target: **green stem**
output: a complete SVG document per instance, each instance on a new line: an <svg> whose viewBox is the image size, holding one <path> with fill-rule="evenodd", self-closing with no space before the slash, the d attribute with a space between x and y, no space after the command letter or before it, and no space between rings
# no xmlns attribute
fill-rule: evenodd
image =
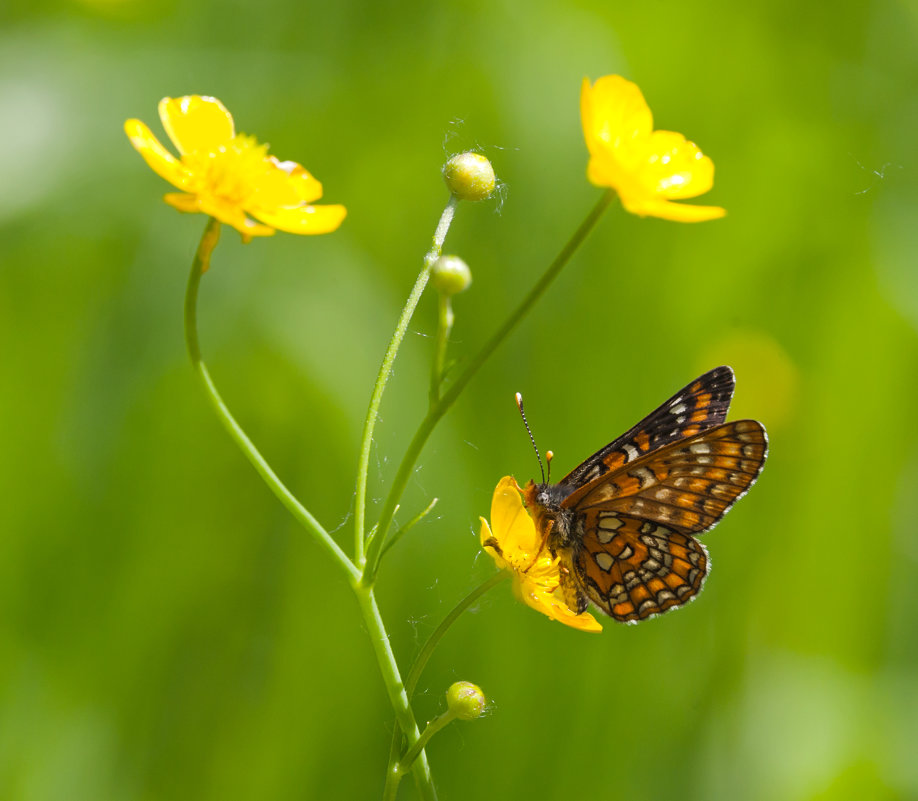
<svg viewBox="0 0 918 801"><path fill-rule="evenodd" d="M438 323L435 347L430 379L429 398L429 406L434 406L439 399L440 387L443 380L443 374L449 337L454 321L454 316L451 304L451 299L448 294L441 292L438 299Z"/></svg>
<svg viewBox="0 0 918 801"><path fill-rule="evenodd" d="M533 288L499 329L470 361L462 372L435 405L431 407L419 426L403 457L381 511L376 534L367 552L362 582L371 585L378 569L380 552L392 523L394 511L411 476L420 453L437 423L450 407L471 379L490 356L534 305L557 276L592 229L612 199L614 193L608 189Z"/></svg>
<svg viewBox="0 0 918 801"><path fill-rule="evenodd" d="M396 725L393 731L390 748L390 752L387 767L386 778L383 795L383 801L392 801L396 798L398 789L402 776L399 767L400 746L404 738L400 728Z"/></svg>
<svg viewBox="0 0 918 801"><path fill-rule="evenodd" d="M274 494L300 524L309 532L353 582L359 578L359 571L337 544L308 510L303 507L277 476L231 414L217 390L202 359L197 330L197 299L201 276L208 269L212 252L219 238L220 224L216 219L210 218L193 261L186 292L184 314L186 346L191 363L216 414L226 430Z"/></svg>
<svg viewBox="0 0 918 801"><path fill-rule="evenodd" d="M426 508L419 513L407 523L395 531L389 539L382 551L383 554L396 544L397 541L415 525L418 523L431 512L438 502L439 499L435 497Z"/></svg>
<svg viewBox="0 0 918 801"><path fill-rule="evenodd" d="M197 330L197 299L202 274L208 269L212 252L219 238L220 224L211 217L202 237L190 272L185 301L185 327L186 345L191 363L220 421L266 483L283 504L329 553L350 579L364 618L396 719L410 749L417 755L412 766L421 795L427 801L435 801L436 795L423 746L415 747L421 738L372 589L359 583L360 572L315 518L296 499L276 475L233 417L220 396L202 359Z"/></svg>
<svg viewBox="0 0 918 801"><path fill-rule="evenodd" d="M420 738L420 734L408 696L401 678L392 648L374 596L372 588L356 585L354 589L357 597L391 704L395 712L396 720L401 731L404 735L409 749L413 748ZM428 762L422 746L413 765L414 773L422 798L428 801L435 801L436 794ZM390 785L390 777L387 776L386 787Z"/></svg>
<svg viewBox="0 0 918 801"><path fill-rule="evenodd" d="M455 213L457 201L452 195L444 210L437 226L430 249L424 258L422 269L403 309L381 365L371 397L364 425L361 441L358 464L355 503L355 562L362 566L364 560L367 480L374 432L382 397L398 351L418 302L427 283L432 265L440 255L446 236Z"/></svg>
<svg viewBox="0 0 918 801"><path fill-rule="evenodd" d="M465 611L481 597L494 587L501 583L511 575L509 571L501 570L473 590L454 607L430 636L418 654L406 680L406 688L409 698L412 696L424 669L431 656L442 638L451 626L459 617Z"/></svg>
<svg viewBox="0 0 918 801"><path fill-rule="evenodd" d="M502 570L474 589L457 604L429 637L416 658L406 681L406 690L409 700L413 695L425 666L442 638L461 614L483 595L509 577L510 573ZM399 754L401 738L401 732L397 727L393 732L384 797L384 801L392 801L395 797L401 776L400 767Z"/></svg>
<svg viewBox="0 0 918 801"><path fill-rule="evenodd" d="M398 768L398 772L403 775L410 769L419 755L433 736L456 718L456 713L448 710L427 724L417 741L408 750L399 764Z"/></svg>

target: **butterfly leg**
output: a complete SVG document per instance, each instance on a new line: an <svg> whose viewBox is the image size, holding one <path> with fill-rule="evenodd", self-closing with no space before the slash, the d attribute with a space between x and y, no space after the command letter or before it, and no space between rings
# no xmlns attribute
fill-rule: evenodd
<svg viewBox="0 0 918 801"><path fill-rule="evenodd" d="M560 587L565 604L573 611L577 614L581 614L585 612L589 605L588 597L581 589L578 581L574 573L567 565L571 563L562 555L559 573L560 579Z"/></svg>
<svg viewBox="0 0 918 801"><path fill-rule="evenodd" d="M493 536L486 539L483 543L482 548L490 548L494 550L499 556L503 558L503 552L497 539Z"/></svg>
<svg viewBox="0 0 918 801"><path fill-rule="evenodd" d="M538 548L534 554L531 563L521 572L526 573L537 563L539 557L545 548L547 544L554 525L555 520L547 519L544 526L544 532ZM555 555L553 550L551 554L554 559Z"/></svg>

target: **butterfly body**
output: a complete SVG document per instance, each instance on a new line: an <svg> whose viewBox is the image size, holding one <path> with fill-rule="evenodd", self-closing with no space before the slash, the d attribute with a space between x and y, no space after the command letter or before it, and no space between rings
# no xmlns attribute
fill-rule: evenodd
<svg viewBox="0 0 918 801"><path fill-rule="evenodd" d="M619 622L636 622L689 602L699 593L710 566L707 551L694 536L711 528L756 480L767 454L767 439L763 425L751 419L724 423L734 387L733 374L729 367L717 367L692 382L630 430L586 460L557 484L529 482L524 489L524 500L552 555L559 559L562 592L569 608L581 614L590 602Z"/></svg>
<svg viewBox="0 0 918 801"><path fill-rule="evenodd" d="M536 528L543 533L552 557L559 557L561 588L566 605L578 614L585 612L589 604L588 596L580 589L573 566L577 561L584 535L583 516L563 507L563 502L576 488L569 485L544 483L537 485L531 480L523 489L526 506L535 511Z"/></svg>

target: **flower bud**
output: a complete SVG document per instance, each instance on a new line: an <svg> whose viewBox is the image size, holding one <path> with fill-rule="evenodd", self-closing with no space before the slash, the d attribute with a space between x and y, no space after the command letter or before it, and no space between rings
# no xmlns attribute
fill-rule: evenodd
<svg viewBox="0 0 918 801"><path fill-rule="evenodd" d="M469 267L460 257L452 255L445 255L438 258L431 270L431 280L435 289L446 295L453 295L463 291L471 284L472 278Z"/></svg>
<svg viewBox="0 0 918 801"><path fill-rule="evenodd" d="M494 190L496 184L496 180L493 168L489 160L483 155L472 152L464 152L451 157L444 166L443 171L444 178L449 189L456 198L461 200L476 201L483 200L489 197Z"/></svg>
<svg viewBox="0 0 918 801"><path fill-rule="evenodd" d="M470 682L460 681L451 685L446 694L449 711L457 718L463 720L472 720L478 718L486 708L486 699L480 688Z"/></svg>

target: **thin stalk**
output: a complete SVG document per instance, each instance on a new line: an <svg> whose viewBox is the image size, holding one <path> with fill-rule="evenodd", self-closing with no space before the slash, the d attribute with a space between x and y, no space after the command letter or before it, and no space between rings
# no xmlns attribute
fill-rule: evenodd
<svg viewBox="0 0 918 801"><path fill-rule="evenodd" d="M382 397L400 346L417 305L429 278L431 267L440 254L458 202L452 195L442 214L436 229L431 247L424 259L422 268L402 312L385 354L374 386L365 421L361 441L358 463L355 502L355 562L362 567L364 560L366 525L366 497L370 458L374 433Z"/></svg>
<svg viewBox="0 0 918 801"><path fill-rule="evenodd" d="M457 604L429 637L418 654L406 680L406 688L409 698L411 698L426 665L440 641L452 625L460 616L464 612L482 596L494 587L501 583L511 575L509 571L501 570L474 589Z"/></svg>
<svg viewBox="0 0 918 801"><path fill-rule="evenodd" d="M394 729L390 749L383 795L383 801L392 801L396 798L399 785L402 777L399 768L399 759L400 747L403 737L400 729L397 724Z"/></svg>
<svg viewBox="0 0 918 801"><path fill-rule="evenodd" d="M464 612L484 594L510 576L509 572L502 570L474 589L455 606L430 636L421 649L410 671L405 685L409 701L413 695L425 666L439 643L450 627L459 617ZM401 730L397 727L393 730L384 796L384 801L393 801L402 775L400 768L406 760L399 760L400 745L402 738Z"/></svg>
<svg viewBox="0 0 918 801"><path fill-rule="evenodd" d="M408 696L401 678L395 657L372 589L358 585L354 588L357 597L391 704L395 713L397 723L410 750L419 740L420 734ZM436 794L426 754L421 747L412 767L421 796L426 801L435 801ZM385 786L389 786L390 780L389 775Z"/></svg>
<svg viewBox="0 0 918 801"><path fill-rule="evenodd" d="M439 499L435 497L426 508L419 513L407 523L395 531L389 539L382 551L383 554L396 544L397 541L415 525L418 523L431 512L438 502Z"/></svg>
<svg viewBox="0 0 918 801"><path fill-rule="evenodd" d="M598 202L536 284L498 330L469 362L463 371L429 411L419 426L403 457L381 511L376 534L367 551L362 582L368 585L374 581L382 548L391 526L395 508L398 503L411 476L420 453L437 423L456 400L470 380L495 350L537 302L583 242L611 201L613 194L610 190L603 194Z"/></svg>
<svg viewBox="0 0 918 801"><path fill-rule="evenodd" d="M422 798L428 801L435 801L436 795L423 745L416 748L420 735L372 589L359 584L360 573L321 525L296 499L276 475L233 417L220 396L202 359L197 331L197 298L202 274L208 269L211 255L219 237L219 223L211 218L203 235L192 266L185 298L185 326L186 344L190 360L220 421L269 487L294 516L330 554L351 580L396 718L409 746L417 755L412 767Z"/></svg>
<svg viewBox="0 0 918 801"><path fill-rule="evenodd" d="M456 718L456 713L450 710L447 710L435 719L429 722L417 741L408 750L400 762L398 768L399 773L403 775L412 767L419 755L433 736Z"/></svg>
<svg viewBox="0 0 918 801"><path fill-rule="evenodd" d="M185 335L187 351L193 368L216 415L228 433L267 485L298 522L305 528L353 583L361 575L356 567L323 527L295 497L274 472L232 415L222 399L202 359L197 330L197 301L201 275L208 269L211 255L219 239L220 223L215 218L210 218L199 245L192 265L186 292L184 311Z"/></svg>
<svg viewBox="0 0 918 801"><path fill-rule="evenodd" d="M440 389L444 375L444 368L449 337L454 321L454 314L452 309L451 298L448 294L441 292L438 299L438 324L430 380L429 399L430 406L434 406L439 399Z"/></svg>

